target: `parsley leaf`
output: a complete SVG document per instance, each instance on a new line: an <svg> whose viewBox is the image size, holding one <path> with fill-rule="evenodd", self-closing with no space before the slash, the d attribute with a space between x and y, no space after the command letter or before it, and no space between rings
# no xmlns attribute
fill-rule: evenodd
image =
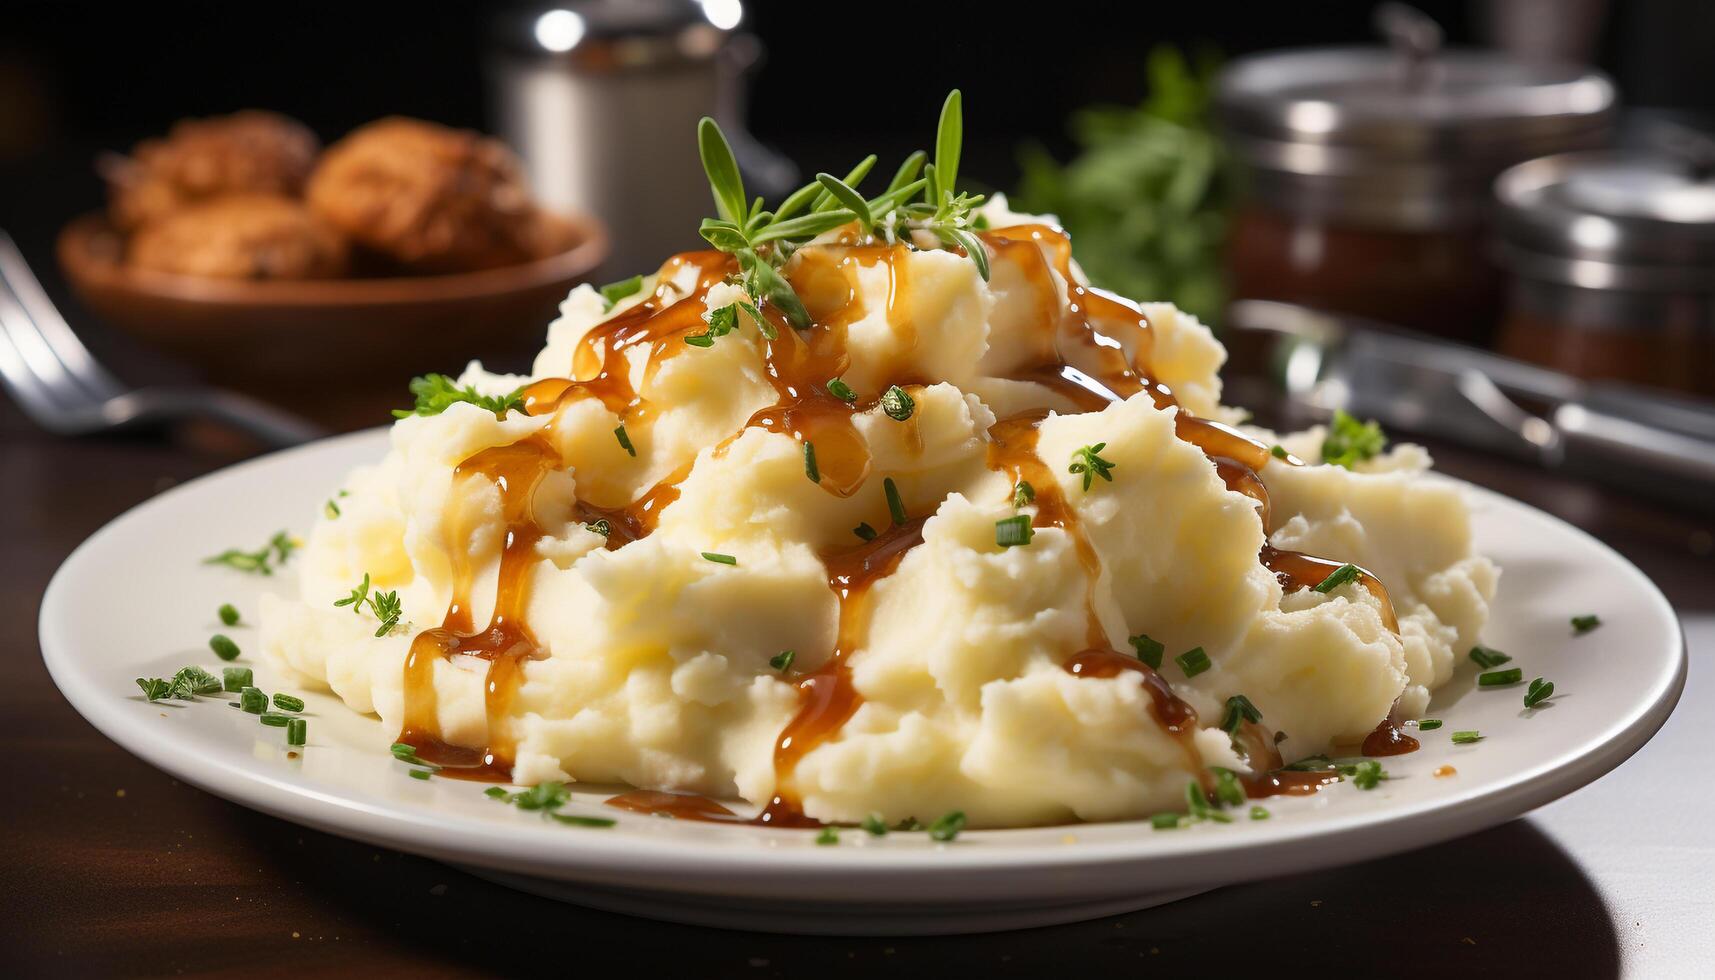
<svg viewBox="0 0 1715 980"><path fill-rule="evenodd" d="M415 400L414 408L407 410L393 410L393 417L401 419L413 416L436 416L458 402L469 403L492 412L498 416L504 416L509 410L523 411L522 387L504 396L481 395L473 385L458 386L453 379L441 374L432 373L413 378L408 387Z"/></svg>
<svg viewBox="0 0 1715 980"><path fill-rule="evenodd" d="M1342 409L1336 409L1322 446L1322 456L1325 463L1351 469L1356 463L1374 458L1385 449L1388 440L1378 423L1372 420L1361 422Z"/></svg>

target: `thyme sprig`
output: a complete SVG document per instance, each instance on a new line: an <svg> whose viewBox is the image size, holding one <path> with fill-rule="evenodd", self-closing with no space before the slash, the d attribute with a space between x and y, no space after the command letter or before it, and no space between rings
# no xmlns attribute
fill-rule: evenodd
<svg viewBox="0 0 1715 980"><path fill-rule="evenodd" d="M862 233L893 242L909 239L911 230L926 230L946 246L964 249L986 281L989 275L988 255L973 231L981 226L973 212L983 196L958 193L955 186L962 147L962 101L960 91L952 90L944 104L938 128L934 163L925 163L926 155L918 150L906 158L880 196L868 199L857 189L876 163L875 155L868 156L842 178L826 172L786 197L773 211L765 209L763 198L749 199L730 144L714 119L703 117L698 126L698 150L710 185L717 216L704 219L698 232L710 245L737 258L743 287L755 303L773 305L795 329L808 329L812 318L780 270L796 248L823 233L856 222Z"/></svg>

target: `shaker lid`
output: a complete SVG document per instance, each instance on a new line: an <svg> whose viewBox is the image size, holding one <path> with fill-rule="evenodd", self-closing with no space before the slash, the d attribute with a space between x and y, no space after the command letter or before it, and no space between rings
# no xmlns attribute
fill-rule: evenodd
<svg viewBox="0 0 1715 980"><path fill-rule="evenodd" d="M1521 163L1503 173L1495 183L1502 212L1501 234L1507 246L1542 256L1634 267L1632 278L1648 277L1652 268L1660 277L1690 271L1704 278L1715 265L1715 157L1643 149L1568 153Z"/></svg>
<svg viewBox="0 0 1715 980"><path fill-rule="evenodd" d="M568 59L584 70L612 70L656 65L666 62L712 58L745 15L743 0L566 0L527 6L498 20L498 40L507 48L527 56Z"/></svg>
<svg viewBox="0 0 1715 980"><path fill-rule="evenodd" d="M1336 47L1267 52L1238 59L1223 74L1217 97L1226 126L1240 137L1363 150L1390 157L1438 156L1452 159L1469 152L1507 154L1517 159L1538 143L1565 145L1565 140L1605 126L1615 103L1614 88L1604 75L1587 67L1523 62L1496 52L1468 50L1403 51L1380 47Z"/></svg>

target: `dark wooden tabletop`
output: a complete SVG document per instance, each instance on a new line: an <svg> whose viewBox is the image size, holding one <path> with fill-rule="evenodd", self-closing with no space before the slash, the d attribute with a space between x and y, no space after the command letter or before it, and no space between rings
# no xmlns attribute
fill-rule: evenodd
<svg viewBox="0 0 1715 980"><path fill-rule="evenodd" d="M1218 891L1152 910L1076 925L996 935L913 939L829 939L726 932L633 919L526 896L429 860L377 849L268 817L183 785L106 740L72 710L49 680L35 638L39 599L51 573L76 544L124 510L169 487L234 461L242 451L164 435L64 440L36 431L0 396L0 619L13 624L14 641L0 658L0 738L11 775L0 803L0 976L217 973L300 975L324 969L381 976L599 972L675 976L1035 975L1178 974L1301 960L1333 965L1334 974L1499 975L1504 970L1581 977L1618 974L1626 929L1578 861L1528 819L1403 856ZM1443 469L1545 508L1608 541L1655 579L1682 613L1715 608L1714 522L1513 464L1441 448Z"/></svg>

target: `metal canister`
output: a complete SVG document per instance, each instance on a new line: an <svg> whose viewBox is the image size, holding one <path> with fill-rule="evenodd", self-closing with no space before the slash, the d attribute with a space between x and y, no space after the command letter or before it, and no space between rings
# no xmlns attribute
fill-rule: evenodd
<svg viewBox="0 0 1715 980"><path fill-rule="evenodd" d="M1498 252L1509 275L1507 311L1499 341L1503 352L1584 377L1622 380L1715 395L1715 151L1673 153L1661 148L1564 154L1526 162L1503 173L1494 186L1499 207Z"/></svg>
<svg viewBox="0 0 1715 980"><path fill-rule="evenodd" d="M696 122L706 114L721 122L747 175L760 193L775 193L795 176L790 166L757 146L742 129L742 75L759 56L759 43L739 29L744 13L740 0L568 0L559 4L522 9L502 15L487 68L498 132L521 154L536 193L546 204L594 212L609 225L614 248L607 268L616 276L649 271L672 252L702 246L696 232L700 218L711 211L708 183L698 164Z"/></svg>
<svg viewBox="0 0 1715 980"><path fill-rule="evenodd" d="M1433 24L1416 20L1391 33L1392 46L1321 48L1262 53L1233 61L1219 79L1218 115L1248 179L1246 200L1235 220L1227 259L1236 297L1283 300L1408 326L1448 338L1484 343L1491 335L1500 310L1500 276L1485 248L1493 178L1507 166L1545 154L1605 144L1616 104L1614 88L1602 74L1584 67L1527 62L1493 51L1442 49Z"/></svg>

